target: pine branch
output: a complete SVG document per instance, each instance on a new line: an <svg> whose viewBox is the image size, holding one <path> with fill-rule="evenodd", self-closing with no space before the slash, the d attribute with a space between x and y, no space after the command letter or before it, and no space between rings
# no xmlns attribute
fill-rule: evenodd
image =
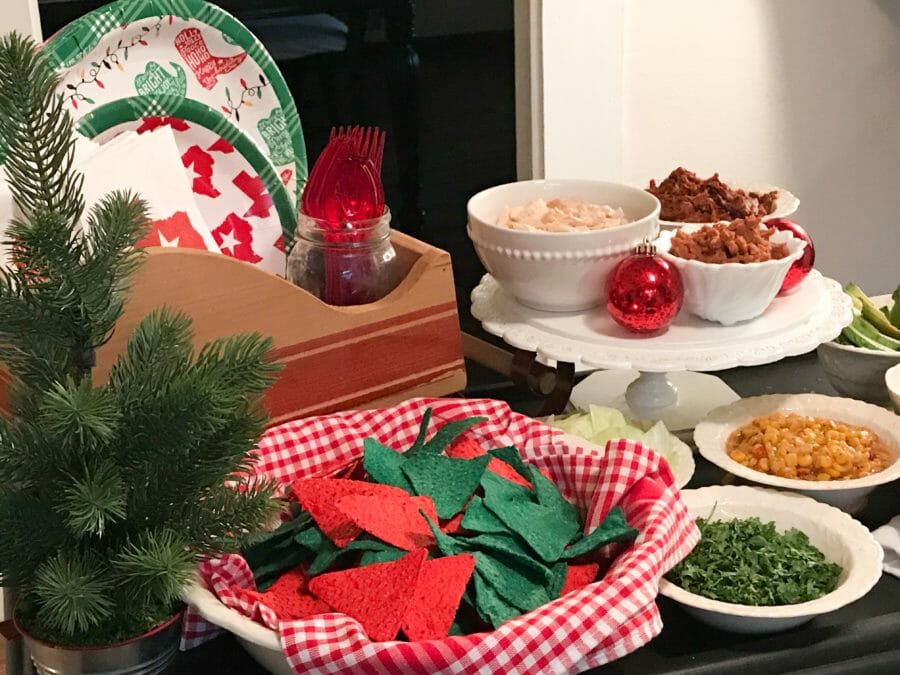
<svg viewBox="0 0 900 675"><path fill-rule="evenodd" d="M110 526L126 518L127 493L124 481L118 468L108 461L103 461L91 467L80 477L76 477L65 490L61 504L65 512L66 522L70 530L77 536L93 536L102 537Z"/></svg>
<svg viewBox="0 0 900 675"><path fill-rule="evenodd" d="M37 569L33 592L40 603L38 615L41 621L53 629L69 634L86 631L100 624L113 613L113 604L109 597L112 584L106 566L94 557L73 551L61 551Z"/></svg>
<svg viewBox="0 0 900 675"><path fill-rule="evenodd" d="M145 531L136 541L127 544L112 561L113 570L117 573L117 580L127 594L142 603L153 603L164 606L169 605L180 597L182 590L190 580L196 559L188 548L188 542L170 529Z"/></svg>
<svg viewBox="0 0 900 675"><path fill-rule="evenodd" d="M114 397L107 389L94 389L88 381L83 381L78 385L70 378L66 384L56 382L45 395L40 413L40 421L46 433L63 444L72 445L92 446L111 442L117 433L120 416Z"/></svg>
<svg viewBox="0 0 900 675"><path fill-rule="evenodd" d="M259 478L248 479L235 477L235 485L220 485L212 489L203 497L206 508L202 510L185 510L184 525L194 543L194 550L205 555L232 552L245 544L249 537L259 529L260 524L269 522L283 510L283 502L274 497L277 486L275 482Z"/></svg>
<svg viewBox="0 0 900 675"><path fill-rule="evenodd" d="M0 135L14 152L7 152L5 165L14 198L27 220L38 212L57 213L72 231L85 208L81 192L83 178L74 171L74 150L72 120L63 109L62 97L56 93L58 78L49 66L45 56L31 39L13 33L0 39Z"/></svg>

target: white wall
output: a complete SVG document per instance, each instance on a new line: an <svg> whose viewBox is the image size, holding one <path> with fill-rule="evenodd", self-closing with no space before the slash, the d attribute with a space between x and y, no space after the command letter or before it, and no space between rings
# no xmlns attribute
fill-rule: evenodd
<svg viewBox="0 0 900 675"><path fill-rule="evenodd" d="M14 30L31 35L37 40L41 40L40 22L38 12L37 0L0 0L2 7L2 14L0 14L0 35Z"/></svg>
<svg viewBox="0 0 900 675"><path fill-rule="evenodd" d="M783 185L802 199L796 220L806 226L816 241L818 269L842 281L855 280L872 293L892 290L900 281L900 2L889 0L629 0L626 4L622 143L624 180L644 183L651 177L662 177L679 164L703 174L719 170L725 177L753 179ZM589 75L589 66L575 77Z"/></svg>

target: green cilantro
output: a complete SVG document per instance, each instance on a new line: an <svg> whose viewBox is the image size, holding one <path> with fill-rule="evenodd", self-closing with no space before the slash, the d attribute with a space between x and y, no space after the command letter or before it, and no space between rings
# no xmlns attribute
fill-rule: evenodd
<svg viewBox="0 0 900 675"><path fill-rule="evenodd" d="M696 523L701 533L701 541L693 551L667 575L668 580L690 592L712 599L737 604L761 606L788 605L814 600L834 590L842 569L839 565L828 562L822 552L811 545L806 534L794 529L779 534L773 522L763 523L758 517L727 521L698 519Z"/></svg>

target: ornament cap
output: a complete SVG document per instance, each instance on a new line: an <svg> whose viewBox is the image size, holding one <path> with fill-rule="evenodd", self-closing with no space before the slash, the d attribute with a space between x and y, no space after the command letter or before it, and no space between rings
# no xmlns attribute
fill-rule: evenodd
<svg viewBox="0 0 900 675"><path fill-rule="evenodd" d="M634 252L635 254L644 255L655 255L657 251L656 252L656 247L654 242L648 237L635 247Z"/></svg>

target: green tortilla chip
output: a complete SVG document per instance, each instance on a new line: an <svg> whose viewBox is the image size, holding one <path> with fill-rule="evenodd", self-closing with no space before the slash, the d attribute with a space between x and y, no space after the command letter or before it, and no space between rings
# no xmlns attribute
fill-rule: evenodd
<svg viewBox="0 0 900 675"><path fill-rule="evenodd" d="M427 521L431 530L435 537L436 543L438 550L446 556L451 556L466 552L465 547L460 544L457 539L443 532L440 528L438 524L433 521L424 511L419 511Z"/></svg>
<svg viewBox="0 0 900 675"><path fill-rule="evenodd" d="M504 622L522 615L522 611L506 602L496 591L492 586L477 570L473 576L476 601L476 610L483 620L495 628L499 627Z"/></svg>
<svg viewBox="0 0 900 675"><path fill-rule="evenodd" d="M500 559L519 570L522 574L542 585L548 584L552 578L549 568L538 560L534 556L526 542L516 535L508 532L506 533L482 534L474 537L459 539L460 543L473 551L480 550L492 556Z"/></svg>
<svg viewBox="0 0 900 675"><path fill-rule="evenodd" d="M474 497L466 509L462 520L460 524L463 528L472 532L485 533L500 533L509 531L506 525L484 505L484 500L480 497Z"/></svg>
<svg viewBox="0 0 900 675"><path fill-rule="evenodd" d="M403 465L407 461L405 456L371 438L367 438L364 442L363 466L370 477L375 482L400 488L412 493L412 486L402 470Z"/></svg>
<svg viewBox="0 0 900 675"><path fill-rule="evenodd" d="M322 546L316 555L307 571L308 576L315 576L326 571L342 556L353 551L384 551L394 547L374 538L360 537L340 549L329 539L325 538Z"/></svg>
<svg viewBox="0 0 900 675"><path fill-rule="evenodd" d="M638 530L629 527L626 521L624 511L619 507L614 507L608 514L604 521L591 532L578 540L564 551L562 558L571 559L592 551L604 545L617 541L631 541L638 535Z"/></svg>
<svg viewBox="0 0 900 675"><path fill-rule="evenodd" d="M524 487L511 482L491 471L485 471L481 479L480 483L485 495L494 494L505 499L532 502L534 493L530 490Z"/></svg>
<svg viewBox="0 0 900 675"><path fill-rule="evenodd" d="M380 551L368 551L364 552L360 559L358 566L363 567L374 563L385 562L390 562L398 560L409 552L392 546Z"/></svg>
<svg viewBox="0 0 900 675"><path fill-rule="evenodd" d="M432 408L428 407L424 413L420 425L420 430L412 446L407 450L407 454L413 455L420 451L425 444L427 437L427 433L432 414Z"/></svg>
<svg viewBox="0 0 900 675"><path fill-rule="evenodd" d="M418 455L419 453L433 455L440 455L456 438L469 429L485 421L488 418L476 416L459 420L451 421L445 424L437 431L433 437L422 446L420 451L412 452L406 454Z"/></svg>
<svg viewBox="0 0 900 675"><path fill-rule="evenodd" d="M513 532L519 535L544 562L552 563L559 559L567 544L579 535L580 527L577 518L572 518L570 509L564 507L557 498L550 498L548 506L533 503L530 499L524 499L508 486L497 490L493 486L489 489L485 489L484 505ZM557 490L556 494L562 499Z"/></svg>
<svg viewBox="0 0 900 675"><path fill-rule="evenodd" d="M573 521L580 526L579 521L579 513L577 507L566 499L561 493L558 486L541 473L536 467L530 466L528 470L528 479L532 484L539 504L551 510L558 511L564 514L566 518Z"/></svg>
<svg viewBox="0 0 900 675"><path fill-rule="evenodd" d="M548 593L552 599L560 597L568 572L568 565L565 561L560 561L551 566L551 580L548 589Z"/></svg>
<svg viewBox="0 0 900 675"><path fill-rule="evenodd" d="M472 552L476 559L476 570L504 601L524 612L531 610L550 601L546 587L525 574L513 564L508 563L503 557L477 550ZM476 603L481 602L476 589Z"/></svg>
<svg viewBox="0 0 900 675"><path fill-rule="evenodd" d="M496 448L488 451L488 454L501 460L511 467L525 480L532 483L528 465L524 463L518 450L513 446L506 447Z"/></svg>
<svg viewBox="0 0 900 675"><path fill-rule="evenodd" d="M402 470L411 484L416 495L427 495L434 501L438 517L442 519L449 519L461 511L479 484L490 457L486 455L470 460L449 458L441 455L428 454L424 451L412 457L408 458L402 466Z"/></svg>

